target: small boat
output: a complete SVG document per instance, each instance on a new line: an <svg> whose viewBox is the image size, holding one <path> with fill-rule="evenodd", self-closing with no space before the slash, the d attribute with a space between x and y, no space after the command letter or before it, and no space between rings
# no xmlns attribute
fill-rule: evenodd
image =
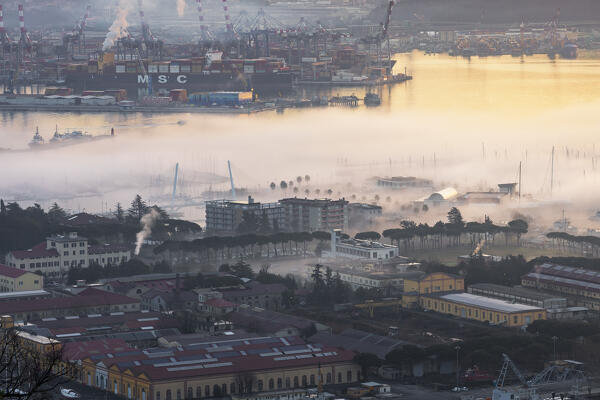
<svg viewBox="0 0 600 400"><path fill-rule="evenodd" d="M363 101L366 106L379 106L381 103L381 97L374 93L367 93L365 96Z"/></svg>
<svg viewBox="0 0 600 400"><path fill-rule="evenodd" d="M66 398L75 399L77 399L81 397L80 394L71 389L65 388L61 388L60 391L61 395Z"/></svg>

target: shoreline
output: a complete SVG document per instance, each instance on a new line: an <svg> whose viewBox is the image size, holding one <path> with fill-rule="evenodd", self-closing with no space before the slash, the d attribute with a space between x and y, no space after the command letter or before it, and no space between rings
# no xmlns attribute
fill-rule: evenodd
<svg viewBox="0 0 600 400"><path fill-rule="evenodd" d="M72 105L50 105L28 104L0 104L0 111L19 112L25 112L29 111L34 112L64 112L87 113L124 113L128 114L135 113L151 113L176 114L180 113L205 114L252 114L267 111L274 111L277 107L262 105L245 108L221 107L197 107L183 106L169 107L135 106L131 108L124 108L116 105L104 106Z"/></svg>

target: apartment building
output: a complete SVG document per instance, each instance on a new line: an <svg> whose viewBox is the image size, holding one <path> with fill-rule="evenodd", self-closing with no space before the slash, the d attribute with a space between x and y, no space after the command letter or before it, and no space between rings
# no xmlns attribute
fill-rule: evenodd
<svg viewBox="0 0 600 400"><path fill-rule="evenodd" d="M285 215L283 207L278 203L265 203L255 202L251 196L248 196L248 201L221 200L207 201L205 210L206 218L206 231L215 234L234 234L238 232L238 228L243 220L244 213L249 212L253 214L257 221L261 221L265 215L269 222L269 226L271 230L285 230Z"/></svg>
<svg viewBox="0 0 600 400"><path fill-rule="evenodd" d="M1 264L0 265L0 292L4 293L15 292L28 292L43 290L43 277L34 273L22 270Z"/></svg>
<svg viewBox="0 0 600 400"><path fill-rule="evenodd" d="M328 231L335 229L346 230L348 227L348 206L349 202L344 199L335 200L329 199L286 198L279 201L285 211L285 215L287 224L287 230L299 232Z"/></svg>

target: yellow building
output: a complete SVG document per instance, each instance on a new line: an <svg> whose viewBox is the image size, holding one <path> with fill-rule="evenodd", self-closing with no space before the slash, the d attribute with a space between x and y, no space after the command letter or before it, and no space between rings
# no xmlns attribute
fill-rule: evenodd
<svg viewBox="0 0 600 400"><path fill-rule="evenodd" d="M436 312L448 314L459 317L484 322L488 322L495 325L502 325L512 327L518 327L531 324L533 321L546 319L546 311L538 307L523 304L513 303L502 300L479 296L467 293L449 293L451 294L431 295L420 296L419 302L422 308Z"/></svg>
<svg viewBox="0 0 600 400"><path fill-rule="evenodd" d="M34 273L0 264L0 292L16 292L42 290L43 288L43 277Z"/></svg>
<svg viewBox="0 0 600 400"><path fill-rule="evenodd" d="M458 291L464 291L464 278L457 275L440 272L436 272L414 279L404 279L404 293L413 293L422 295L426 294L443 292Z"/></svg>

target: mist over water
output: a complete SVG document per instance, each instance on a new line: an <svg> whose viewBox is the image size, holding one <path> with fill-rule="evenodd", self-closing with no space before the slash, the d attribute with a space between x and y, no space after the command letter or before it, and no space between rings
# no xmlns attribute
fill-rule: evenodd
<svg viewBox="0 0 600 400"><path fill-rule="evenodd" d="M516 181L519 161L522 165L523 192L522 207L534 199L558 202L557 209L567 207L571 219L586 220L598 202L593 188L598 184L600 147L596 111L600 106L600 60L593 55L574 60L550 60L544 56L520 58L504 57L461 59L441 55L432 56L416 53L396 55L398 70L406 68L414 77L414 81L381 90L383 105L375 109L360 107L356 109L335 108L286 110L284 114L266 113L247 116L109 114L2 113L1 148L25 149L37 125L44 137L49 140L57 124L60 130L82 128L93 134L107 134L115 126L116 138L40 152L0 152L0 197L28 202L37 201L46 207L55 200L71 210L101 211L113 207L117 201L127 204L136 193L168 205L175 163L181 164L180 192L200 203L204 190L229 190L226 162L231 159L236 187L250 187L261 202L294 195L291 189L270 191L268 184L310 174L310 186L301 186L297 196L303 196L307 187L314 197L317 190L332 189L332 197L343 196L372 201L375 195L392 197L383 207L397 207L417 198L419 194L383 193L367 181L369 177L409 175L432 179L438 189L448 186L456 187L459 192L496 189L498 183ZM302 90L301 96L348 94L364 95L364 89L346 88L319 92ZM550 199L550 158L553 145L555 149L554 190ZM184 209L185 215L201 221L203 213L197 209ZM479 219L484 211L474 208L465 212ZM496 218L508 218L509 209ZM438 215L432 213L422 219L435 219Z"/></svg>

